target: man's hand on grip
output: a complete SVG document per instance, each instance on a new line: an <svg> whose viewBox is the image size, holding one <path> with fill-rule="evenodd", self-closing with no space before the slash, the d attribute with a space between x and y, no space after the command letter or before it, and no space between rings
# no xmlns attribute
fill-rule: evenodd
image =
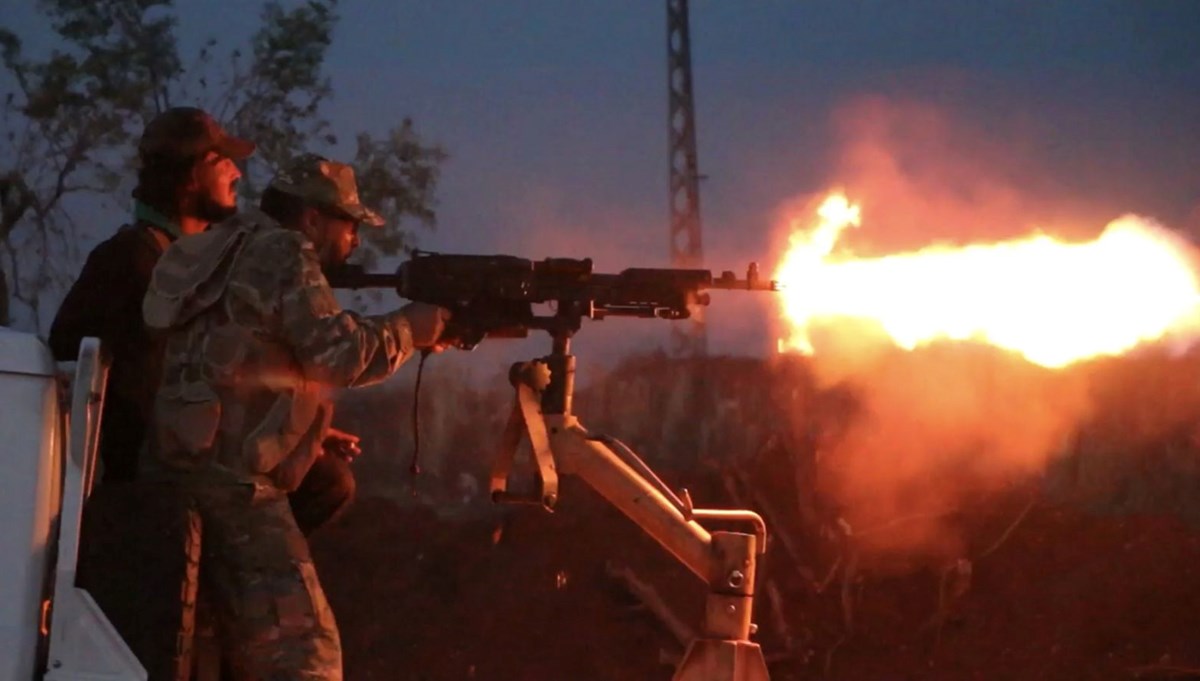
<svg viewBox="0 0 1200 681"><path fill-rule="evenodd" d="M450 319L451 314L449 310L438 306L419 302L414 302L405 306L401 310L408 322L414 347L421 349L441 349L438 342L445 329L446 321Z"/></svg>

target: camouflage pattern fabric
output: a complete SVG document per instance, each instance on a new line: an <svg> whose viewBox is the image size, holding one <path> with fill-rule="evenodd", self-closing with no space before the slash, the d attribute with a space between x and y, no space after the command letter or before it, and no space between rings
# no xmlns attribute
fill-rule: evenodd
<svg viewBox="0 0 1200 681"><path fill-rule="evenodd" d="M188 473L191 479L267 481L286 491L294 490L318 454L331 418L330 388L369 385L389 376L413 353L409 324L401 312L369 317L341 309L326 281L311 242L301 233L281 228L262 212L246 211L233 220L172 244L156 267L142 308L148 327L168 331L162 383L156 398L157 436L156 456L166 469Z"/></svg>
<svg viewBox="0 0 1200 681"><path fill-rule="evenodd" d="M217 613L226 649L235 651L246 678L258 680L341 679L340 646L336 626L309 557L307 545L290 510L286 493L296 489L320 452L332 415L328 394L331 388L367 385L388 377L414 352L409 324L401 312L366 317L340 309L321 271L315 248L303 234L283 228L259 211L245 211L231 221L173 243L157 264L142 309L147 324L167 336L162 381L155 403L156 431L149 472L181 483L195 501L202 520L201 593Z"/></svg>
<svg viewBox="0 0 1200 681"><path fill-rule="evenodd" d="M311 203L333 209L359 222L375 227L381 226L385 223L381 215L360 203L353 167L330 160L315 154L305 154L293 160L272 179L269 187L302 198Z"/></svg>
<svg viewBox="0 0 1200 681"><path fill-rule="evenodd" d="M341 647L335 620L321 588L305 539L293 519L285 493L268 485L229 484L194 486L191 494L203 520L200 596L215 609L222 649L232 655L231 664L237 678L259 681L342 681Z"/></svg>

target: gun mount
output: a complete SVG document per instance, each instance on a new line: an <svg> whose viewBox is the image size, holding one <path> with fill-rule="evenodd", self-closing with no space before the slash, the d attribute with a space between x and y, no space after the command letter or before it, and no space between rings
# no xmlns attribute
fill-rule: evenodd
<svg viewBox="0 0 1200 681"><path fill-rule="evenodd" d="M757 266L751 263L743 280L728 271L715 278L707 269L627 269L617 274L593 274L591 259L551 258L538 262L507 255L488 256L417 253L393 275L370 274L348 268L329 274L331 284L340 288L393 287L403 298L444 306L454 313L446 332L460 348L471 349L486 337L526 337L531 329L547 331L553 340L549 355L511 366L509 377L516 394L491 479L492 499L498 503L538 504L552 511L558 500L558 473L578 475L708 585L703 633L691 643L672 680L677 681L767 681L768 673L760 646L750 641L757 556L766 551L766 525L753 510L695 509L686 489L676 496L632 450L612 437L590 434L572 413L575 361L569 346L583 319L601 320L611 316L674 320L688 319L694 307L709 304L709 289L777 291L776 283L759 279ZM535 490L521 495L507 489L511 471L521 440L528 438L533 456ZM751 532L709 531L700 524L707 521L746 525ZM533 305L551 303L554 314L536 315Z"/></svg>

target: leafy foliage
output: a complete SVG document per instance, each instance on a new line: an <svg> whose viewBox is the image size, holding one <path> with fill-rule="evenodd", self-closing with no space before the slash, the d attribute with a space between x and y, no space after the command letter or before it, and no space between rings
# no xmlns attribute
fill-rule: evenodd
<svg viewBox="0 0 1200 681"><path fill-rule="evenodd" d="M335 0L308 0L293 6L270 0L261 5L259 26L245 46L223 49L216 38L207 39L187 66L180 56L174 0L42 0L38 6L58 37L58 46L45 56L28 56L16 32L0 26L0 56L7 79L0 115L0 297L20 305L34 328L42 327L43 295L54 300L77 272L81 257L75 243L105 236L114 226L76 223L82 209L76 195L126 208L133 178L134 146L147 120L170 107L187 104L207 109L233 133L256 141L259 150L247 163L241 188L244 201L254 201L274 170L302 151L322 151L338 142L321 110L333 89L323 67L338 19ZM362 180L362 199L381 206L389 222L383 230L371 230L367 260L408 250L414 238L405 221L432 229L435 217L433 195L444 150L423 144L411 121L405 119L380 140L359 132L354 162ZM6 321L5 305L0 303L0 324Z"/></svg>
<svg viewBox="0 0 1200 681"><path fill-rule="evenodd" d="M201 80L200 100L210 100L208 108L217 118L226 122L232 133L254 140L259 149L248 165L241 191L246 198L256 198L273 170L310 146L314 139L332 145L338 140L330 131L328 121L319 114L320 105L333 92L329 80L321 71L337 19L331 2L312 0L287 12L276 2L268 2L261 11L259 28L250 39L250 57L245 59L240 49L231 52L225 77L213 88L208 87L208 80Z"/></svg>
<svg viewBox="0 0 1200 681"><path fill-rule="evenodd" d="M112 192L118 187L122 160L118 151L140 130L141 122L166 104L166 84L181 71L174 38L175 18L154 11L169 6L169 0L131 0L127 2L91 3L81 0L47 0L40 5L64 44L40 61L25 56L16 33L0 28L0 57L16 88L5 94L1 119L6 147L0 171L0 234L14 299L28 306L37 321L39 293L55 284L63 284L69 269L54 266L64 260L74 260L75 224L62 206L65 197L78 192ZM21 264L32 264L30 272L21 272Z"/></svg>
<svg viewBox="0 0 1200 681"><path fill-rule="evenodd" d="M379 254L389 255L410 250L415 240L411 232L396 228L407 217L415 218L421 226L432 227L436 218L434 196L440 165L448 156L442 148L422 145L410 119L406 118L383 139L375 140L367 132L357 135L357 150L353 161L360 190L360 198L382 214L390 228L364 230L363 264L369 268L375 265Z"/></svg>

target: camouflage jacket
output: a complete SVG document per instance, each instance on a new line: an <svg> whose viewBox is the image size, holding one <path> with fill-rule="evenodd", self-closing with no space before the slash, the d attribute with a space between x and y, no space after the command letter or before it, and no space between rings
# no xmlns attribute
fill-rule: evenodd
<svg viewBox="0 0 1200 681"><path fill-rule="evenodd" d="M367 385L388 377L412 354L412 339L407 320L400 312L368 317L340 309L323 274L313 245L301 232L285 229L260 211L249 211L206 232L178 240L168 248L155 268L142 308L147 327L166 333L163 378L155 402L156 429L153 456L162 469L193 479L264 481L288 491L295 489L319 452L332 416L329 395L331 388Z"/></svg>

